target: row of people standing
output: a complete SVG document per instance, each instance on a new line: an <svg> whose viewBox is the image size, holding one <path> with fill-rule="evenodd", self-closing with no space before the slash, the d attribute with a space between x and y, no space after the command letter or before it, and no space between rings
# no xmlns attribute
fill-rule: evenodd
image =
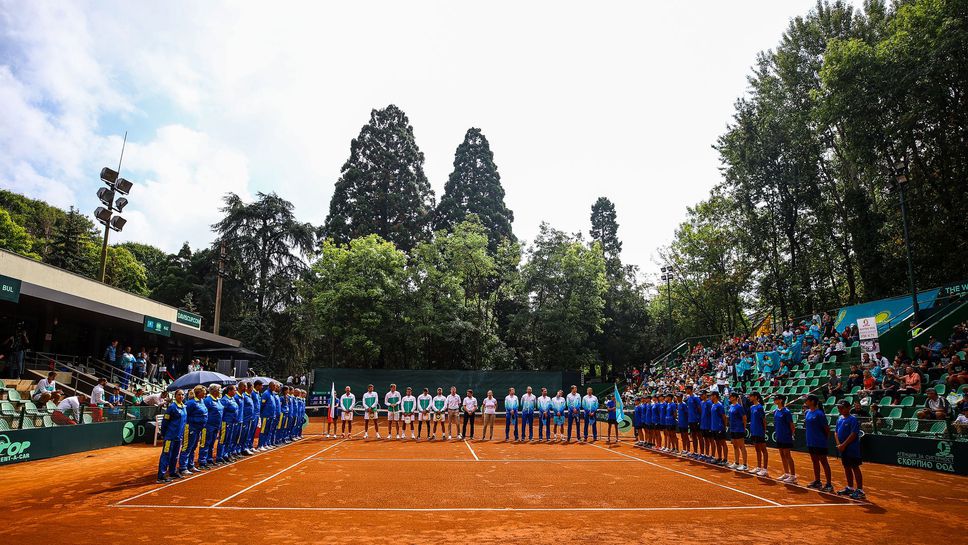
<svg viewBox="0 0 968 545"><path fill-rule="evenodd" d="M429 388L424 388L422 394L414 396L412 387L406 387L405 393L398 390L396 384L391 384L389 390L383 397L386 414L388 439L404 439L409 428L410 440L422 437L425 423L427 439L436 440L439 426L441 439L474 439L476 416L480 409L483 416L483 440L493 440L498 401L491 389L479 402L472 390L468 389L464 398L460 397L455 386L450 387L450 394L445 396L442 388L437 388L435 397L431 395ZM578 441L598 439L597 413L600 406L599 399L589 387L585 396L578 393L578 387L573 385L567 395L560 389L554 397L549 397L547 388L541 388L541 396L535 396L532 387L528 386L524 394L518 398L515 388L510 388L504 400L505 416L505 441L534 441L534 422L538 422L538 440L571 442L573 428ZM324 400L324 409L330 414L324 436L344 438L352 435L353 409L358 402L348 385L337 401ZM368 438L371 422L377 439L381 437L379 430L379 396L369 384L362 398L364 429L364 439ZM614 431L617 440L618 432L615 400L610 395L605 404L607 411L607 422L616 426L608 431Z"/></svg>
<svg viewBox="0 0 968 545"><path fill-rule="evenodd" d="M266 384L259 380L224 386L213 384L206 388L200 385L191 390L187 400L184 390L177 390L163 417L160 431L164 442L158 465L158 482L166 482L237 460L302 438L302 426L306 418L306 392L273 382Z"/></svg>

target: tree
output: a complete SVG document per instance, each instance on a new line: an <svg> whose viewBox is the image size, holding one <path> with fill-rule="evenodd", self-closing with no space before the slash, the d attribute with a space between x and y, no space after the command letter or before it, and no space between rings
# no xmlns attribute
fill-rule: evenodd
<svg viewBox="0 0 968 545"><path fill-rule="evenodd" d="M123 290L140 295L148 295L147 280L145 268L127 248L112 245L108 250L105 275L105 283Z"/></svg>
<svg viewBox="0 0 968 545"><path fill-rule="evenodd" d="M505 193L487 139L478 128L469 128L455 153L454 168L445 185L444 192L435 213L435 229L451 230L466 219L469 214L475 214L487 231L490 252L494 254L501 239L516 240L512 230L513 212L508 209L504 201Z"/></svg>
<svg viewBox="0 0 968 545"><path fill-rule="evenodd" d="M48 264L79 274L93 278L96 274L99 263L99 256L100 246L97 241L92 222L71 206L66 216L63 223L59 225L52 239L50 255L48 259Z"/></svg>
<svg viewBox="0 0 968 545"><path fill-rule="evenodd" d="M599 243L606 261L606 268L612 277L620 276L621 264L620 254L622 248L622 244L618 236L618 229L617 216L614 205L607 197L599 197L592 207L591 212L591 225L590 236Z"/></svg>
<svg viewBox="0 0 968 545"><path fill-rule="evenodd" d="M429 239L431 214L434 207L433 192L423 170L424 156L417 146L407 115L394 104L380 110L372 110L369 123L363 126L358 137L352 141L349 159L343 166L331 200L329 213L324 226L324 235L344 244L355 238L375 233L401 250L410 251L419 241Z"/></svg>
<svg viewBox="0 0 968 545"><path fill-rule="evenodd" d="M37 254L32 253L33 242L32 238L23 227L15 223L11 218L9 213L0 207L0 248L15 253L34 259L41 259Z"/></svg>
<svg viewBox="0 0 968 545"><path fill-rule="evenodd" d="M144 267L147 280L147 289L151 292L157 287L165 271L167 264L168 255L160 249L149 244L134 242L125 242L114 246L118 248L123 248L130 252Z"/></svg>

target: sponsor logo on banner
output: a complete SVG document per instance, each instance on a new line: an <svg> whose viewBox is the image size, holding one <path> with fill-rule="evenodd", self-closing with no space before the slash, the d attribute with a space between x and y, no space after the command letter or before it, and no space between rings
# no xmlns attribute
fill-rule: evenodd
<svg viewBox="0 0 968 545"><path fill-rule="evenodd" d="M876 339L879 337L878 330L878 322L877 317L864 317L857 320L859 339L862 341Z"/></svg>
<svg viewBox="0 0 968 545"><path fill-rule="evenodd" d="M950 441L938 441L935 453L933 454L914 453L901 451L897 452L897 465L926 469L931 469L953 473L955 473L954 458Z"/></svg>
<svg viewBox="0 0 968 545"><path fill-rule="evenodd" d="M31 444L29 441L11 441L8 436L0 434L0 463L29 460L30 456L28 450Z"/></svg>
<svg viewBox="0 0 968 545"><path fill-rule="evenodd" d="M135 426L133 422L126 422L122 429L122 439L124 444L130 444L134 440L135 436Z"/></svg>

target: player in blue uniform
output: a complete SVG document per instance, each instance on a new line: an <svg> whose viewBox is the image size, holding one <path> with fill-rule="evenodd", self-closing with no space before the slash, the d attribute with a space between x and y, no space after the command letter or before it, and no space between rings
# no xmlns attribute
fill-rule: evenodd
<svg viewBox="0 0 968 545"><path fill-rule="evenodd" d="M711 424L711 412L712 402L709 398L709 393L703 390L700 396L701 401L700 426L700 430L702 453L701 460L712 463L715 459L712 454L715 452L715 442L712 435Z"/></svg>
<svg viewBox="0 0 968 545"><path fill-rule="evenodd" d="M677 409L677 405L673 400L673 393L666 393L664 397L663 420L666 447L665 452L678 453L678 439L676 433Z"/></svg>
<svg viewBox="0 0 968 545"><path fill-rule="evenodd" d="M553 418L552 403L552 399L548 395L547 388L541 388L541 395L537 400L539 431L539 441L550 441L552 437L551 430L551 426Z"/></svg>
<svg viewBox="0 0 968 545"><path fill-rule="evenodd" d="M763 403L762 396L757 392L751 392L748 397L750 401L749 414L749 420L750 442L753 444L757 462L756 468L750 472L762 477L768 477L768 451L765 440L766 428L766 415Z"/></svg>
<svg viewBox="0 0 968 545"><path fill-rule="evenodd" d="M220 400L221 396L221 387L216 384L211 384L208 389L208 394L204 399L204 403L208 413L208 419L205 428L205 437L202 450L199 455L199 467L206 470L210 465L218 463L216 457L216 443L220 437L223 411L223 407Z"/></svg>
<svg viewBox="0 0 968 545"><path fill-rule="evenodd" d="M619 435L616 404L613 393L607 396L606 403L605 402L607 413L607 444L611 444L611 434L614 428L615 436L615 442L619 442ZM595 412L592 412L592 419L595 419ZM589 394L593 389L588 388Z"/></svg>
<svg viewBox="0 0 968 545"><path fill-rule="evenodd" d="M204 445L205 429L208 419L208 410L205 405L204 401L206 393L204 386L198 385L192 391L189 399L185 404L187 426L181 452L179 456L179 474L185 475L199 471L196 466L196 451L200 442Z"/></svg>
<svg viewBox="0 0 968 545"><path fill-rule="evenodd" d="M256 388L255 383L249 383L247 391L253 406L252 416L249 427L246 445L247 451L250 455L255 453L255 435L260 426L261 410L261 394ZM261 381L255 381L260 383L261 386Z"/></svg>
<svg viewBox="0 0 968 545"><path fill-rule="evenodd" d="M728 411L728 430L730 439L733 446L734 458L734 463L728 464L728 468L743 471L748 471L748 453L745 444L747 421L746 411L741 402L739 393L732 390L729 394L730 405Z"/></svg>
<svg viewBox="0 0 968 545"><path fill-rule="evenodd" d="M813 467L815 480L807 486L824 492L833 492L833 487L831 481L831 470L828 459L828 447L829 425L825 414L816 395L811 394L807 396L805 403L806 410L805 419L806 442ZM826 481L823 485L820 480L820 471L822 467Z"/></svg>
<svg viewBox="0 0 968 545"><path fill-rule="evenodd" d="M237 387L235 398L234 398L238 406L238 419L237 430L232 447L232 454L237 457L243 455L245 437L247 436L247 428L254 411L250 398L247 393L248 382L242 381Z"/></svg>
<svg viewBox="0 0 968 545"><path fill-rule="evenodd" d="M836 494L844 495L856 500L863 500L867 498L863 488L863 479L860 467L862 463L860 444L860 424L856 416L850 414L851 407L849 401L841 400L837 406L840 415L836 424L836 443L846 475L847 486Z"/></svg>
<svg viewBox="0 0 968 545"><path fill-rule="evenodd" d="M689 454L690 449L688 419L688 411L687 404L683 397L683 393L680 391L676 393L676 407L678 432L682 442L682 447L679 453L684 456Z"/></svg>
<svg viewBox="0 0 968 545"><path fill-rule="evenodd" d="M702 411L701 400L695 393L692 384L686 387L686 395L685 399L689 430L691 437L691 452L690 457L695 458L699 457L702 453L703 440L700 430L700 420Z"/></svg>
<svg viewBox="0 0 968 545"><path fill-rule="evenodd" d="M581 406L581 396L577 391L577 386L572 385L569 393L566 397L567 411L567 442L571 442L571 434L574 423L577 441L581 441L581 422L580 418Z"/></svg>
<svg viewBox="0 0 968 545"><path fill-rule="evenodd" d="M597 413L599 406L599 399L593 394L593 390L590 386L586 391L586 395L582 399L582 415L584 422L584 440L588 442L589 432L589 426L591 427L592 435L592 442L597 441ZM617 427L616 429L616 440L617 438Z"/></svg>
<svg viewBox="0 0 968 545"><path fill-rule="evenodd" d="M225 393L220 400L223 408L222 419L222 425L217 453L217 461L224 464L235 460L232 450L234 448L239 419L239 407L236 399L236 388L233 384L225 387Z"/></svg>
<svg viewBox="0 0 968 545"><path fill-rule="evenodd" d="M272 383L264 385L260 381L256 381L256 388L259 392L259 396L260 400L259 404L260 408L259 413L260 414L258 451L266 451L271 443L271 431L273 424L273 404L271 398Z"/></svg>
<svg viewBox="0 0 968 545"><path fill-rule="evenodd" d="M160 433L164 441L163 448L159 461L157 481L160 483L182 478L177 469L179 456L187 417L185 407L183 403L185 395L183 390L179 389L175 392L174 400L166 409L161 425Z"/></svg>
<svg viewBox="0 0 968 545"><path fill-rule="evenodd" d="M784 473L777 480L790 484L797 484L797 476L791 451L793 447L795 424L790 410L785 407L786 395L776 394L773 399L776 406L773 414L774 420L774 436L780 455Z"/></svg>
<svg viewBox="0 0 968 545"><path fill-rule="evenodd" d="M272 393L273 411L274 427L272 431L272 443L273 447L280 445L281 429L280 427L283 415L282 414L282 388L278 383Z"/></svg>
<svg viewBox="0 0 968 545"><path fill-rule="evenodd" d="M726 430L728 423L726 412L719 398L719 393L714 390L710 395L710 433L714 442L715 452L715 458L713 463L722 466L726 466L728 462L728 456L726 442Z"/></svg>
<svg viewBox="0 0 968 545"><path fill-rule="evenodd" d="M645 442L644 435L644 410L643 412L644 407L643 398L639 395L636 399L636 404L633 411L633 423L635 435L635 446L643 446Z"/></svg>
<svg viewBox="0 0 968 545"><path fill-rule="evenodd" d="M653 448L661 448L661 438L660 434L661 430L661 426L658 420L658 397L655 395L650 396L646 411L647 417L648 430L650 437L649 446Z"/></svg>

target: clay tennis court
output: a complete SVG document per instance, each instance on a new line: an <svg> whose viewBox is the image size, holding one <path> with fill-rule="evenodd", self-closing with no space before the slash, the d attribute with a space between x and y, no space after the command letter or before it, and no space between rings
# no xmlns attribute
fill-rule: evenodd
<svg viewBox="0 0 968 545"><path fill-rule="evenodd" d="M863 465L870 502L863 504L810 490L635 448L626 442L609 448L604 444L509 444L501 442L428 441L338 440L311 434L303 441L166 485L154 483L158 449L147 446L125 446L0 468L4 491L0 501L9 523L0 528L1 542L24 544L59 542L84 543L141 542L187 537L189 542L234 543L251 538L309 543L339 539L341 543L387 541L419 543L456 538L485 542L549 542L581 537L612 543L651 541L767 540L773 542L901 543L946 541L968 530L967 478L877 464ZM796 458L801 476L810 468L804 455ZM835 483L842 473L834 464Z"/></svg>

